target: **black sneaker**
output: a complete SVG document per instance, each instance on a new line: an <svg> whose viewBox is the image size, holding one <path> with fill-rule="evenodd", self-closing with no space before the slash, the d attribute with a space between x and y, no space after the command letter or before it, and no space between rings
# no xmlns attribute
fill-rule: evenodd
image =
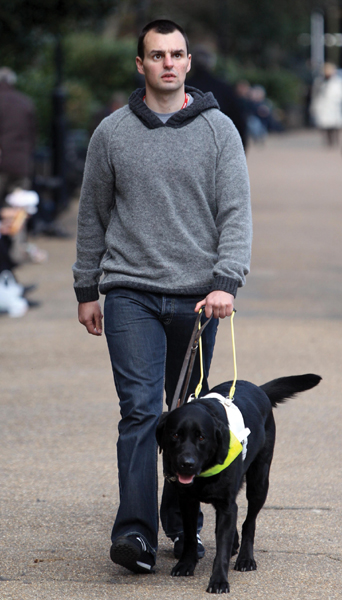
<svg viewBox="0 0 342 600"><path fill-rule="evenodd" d="M115 540L111 547L110 554L111 560L115 563L124 567L136 573L143 574L147 574L153 572L152 569L155 563L155 559L152 553L148 549L145 541L142 536L136 535L130 535L125 537L121 537Z"/></svg>
<svg viewBox="0 0 342 600"><path fill-rule="evenodd" d="M184 534L181 534L175 538L174 541L174 555L176 559L180 558L183 550L184 540ZM204 557L205 553L205 549L202 542L199 534L197 534L197 555L198 559L200 559Z"/></svg>

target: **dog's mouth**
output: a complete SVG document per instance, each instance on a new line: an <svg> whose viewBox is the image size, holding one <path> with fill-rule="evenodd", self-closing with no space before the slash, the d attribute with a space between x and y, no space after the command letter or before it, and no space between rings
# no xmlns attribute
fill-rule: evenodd
<svg viewBox="0 0 342 600"><path fill-rule="evenodd" d="M178 473L176 473L177 478L180 484L181 483L183 485L188 485L192 484L195 476L194 474L192 475L186 475Z"/></svg>

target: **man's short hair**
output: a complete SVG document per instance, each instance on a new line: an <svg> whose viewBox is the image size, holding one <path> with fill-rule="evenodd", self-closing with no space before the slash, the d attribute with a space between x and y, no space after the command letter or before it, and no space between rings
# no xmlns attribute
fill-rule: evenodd
<svg viewBox="0 0 342 600"><path fill-rule="evenodd" d="M144 40L147 33L152 30L158 33L162 34L166 34L173 33L176 29L182 34L184 38L186 43L187 55L189 54L189 41L187 36L183 28L174 22L170 20L164 19L159 19L151 22L144 26L139 36L137 49L138 55L143 61L144 57Z"/></svg>

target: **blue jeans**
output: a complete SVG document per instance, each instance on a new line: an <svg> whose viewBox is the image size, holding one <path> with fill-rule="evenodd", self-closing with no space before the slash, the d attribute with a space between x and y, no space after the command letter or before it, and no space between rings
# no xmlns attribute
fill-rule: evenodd
<svg viewBox="0 0 342 600"><path fill-rule="evenodd" d="M115 288L107 294L104 307L105 330L120 407L119 437L117 444L120 502L112 533L112 542L120 536L138 533L144 537L152 553L156 553L158 532L157 461L157 447L155 433L158 420L163 410L164 387L166 392L166 403L170 406L196 318L195 305L203 296L169 296L123 288ZM161 509L161 519L166 535L173 538L183 530L176 492L171 484L166 484ZM203 392L208 391L207 379L214 346L218 320L213 319L202 335L204 372ZM199 356L197 354L188 392L192 394L200 379Z"/></svg>

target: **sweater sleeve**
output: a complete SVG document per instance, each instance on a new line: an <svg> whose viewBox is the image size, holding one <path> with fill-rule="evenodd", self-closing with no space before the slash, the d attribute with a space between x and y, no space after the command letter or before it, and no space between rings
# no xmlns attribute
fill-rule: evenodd
<svg viewBox="0 0 342 600"><path fill-rule="evenodd" d="M218 258L213 272L214 278L212 290L221 290L236 295L237 289L245 284L245 278L249 271L250 265L252 234L252 223L249 180L245 154L240 137L236 129L229 119L225 129L226 133L224 141L220 141L220 152L218 156L216 175L216 198L217 208L216 225L219 236L218 251Z"/></svg>
<svg viewBox="0 0 342 600"><path fill-rule="evenodd" d="M99 299L98 285L102 273L101 260L106 251L105 237L110 218L111 211L115 202L114 192L115 184L115 175L114 168L109 159L109 143L108 128L100 124L91 138L87 154L79 207L77 234L77 259L73 266L74 282L74 288L78 302L89 302Z"/></svg>

